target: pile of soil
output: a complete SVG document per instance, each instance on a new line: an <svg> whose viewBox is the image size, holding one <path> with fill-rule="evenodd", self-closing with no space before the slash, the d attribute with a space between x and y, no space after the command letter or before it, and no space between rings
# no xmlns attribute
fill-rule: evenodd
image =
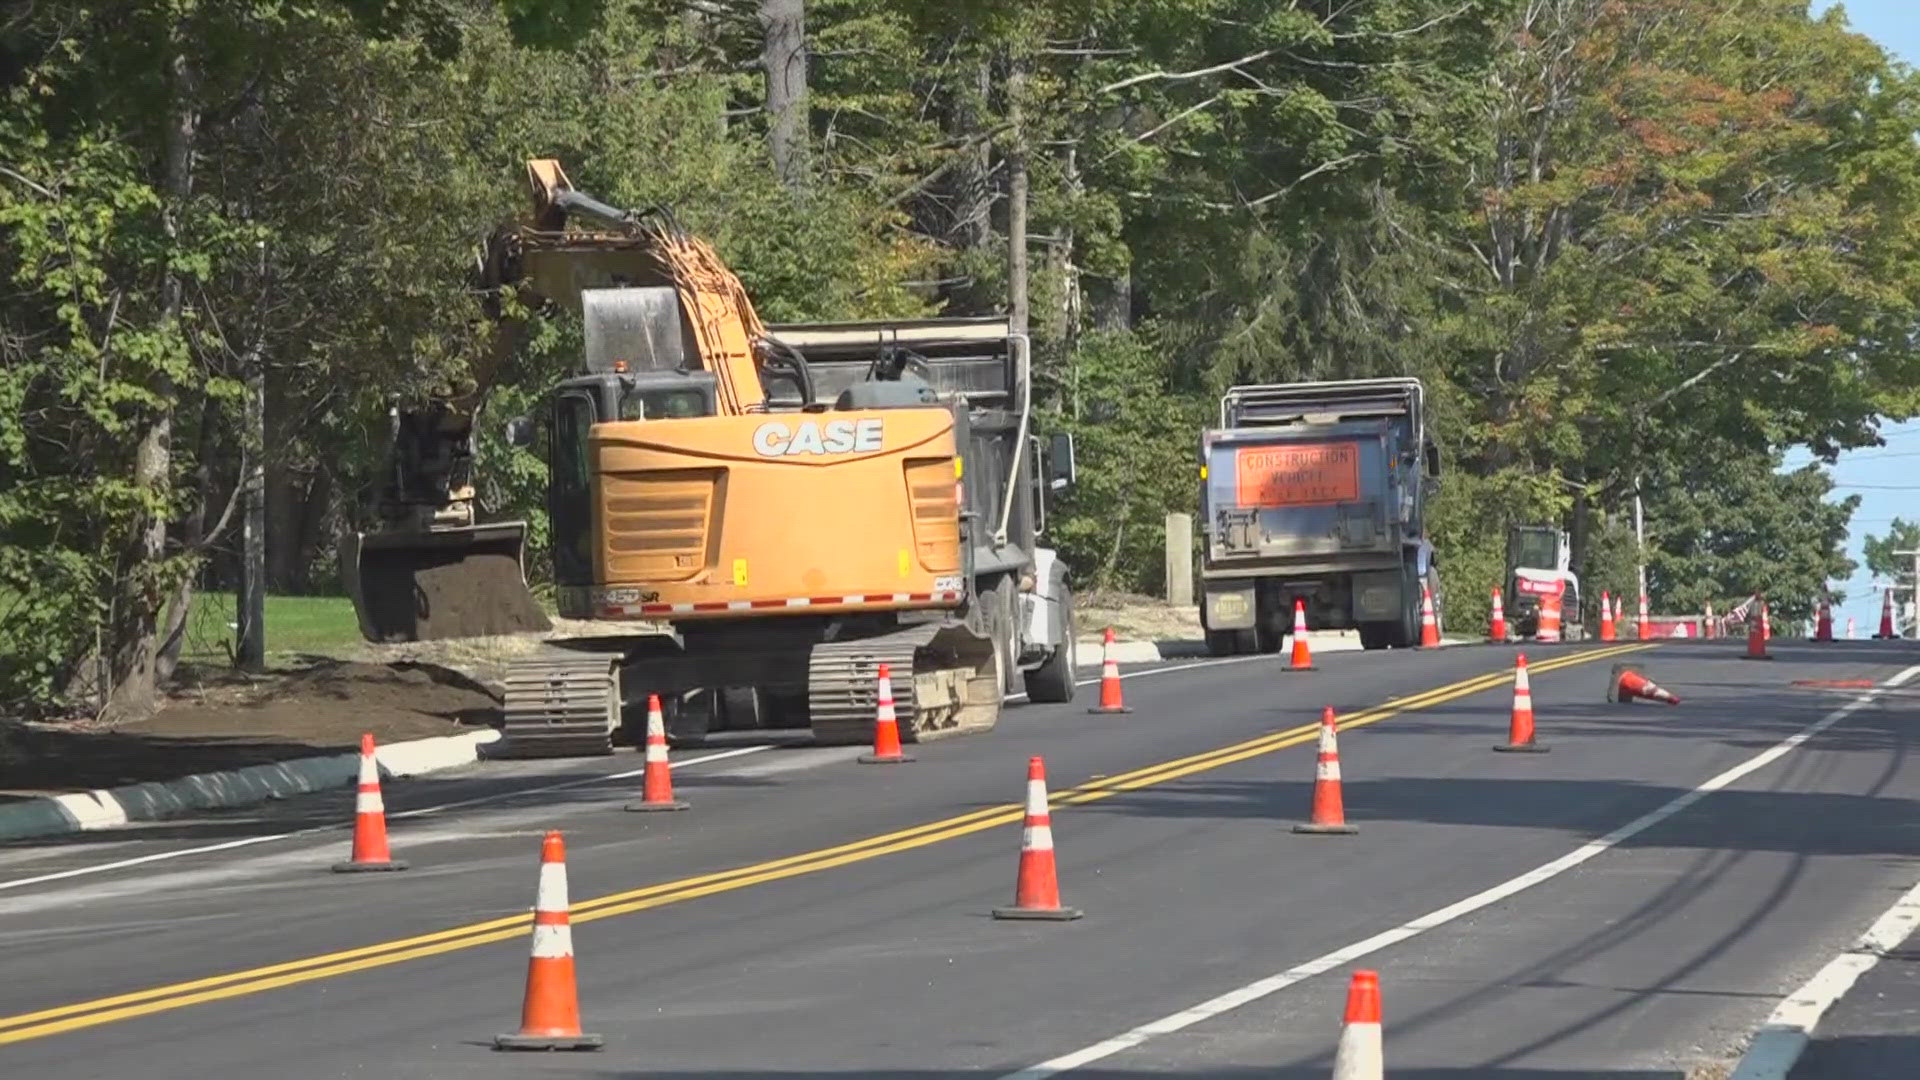
<svg viewBox="0 0 1920 1080"><path fill-rule="evenodd" d="M1120 639L1159 642L1199 641L1204 637L1197 606L1174 607L1159 599L1118 592L1098 591L1075 597L1076 609L1075 618L1081 638L1097 637L1109 625Z"/></svg>
<svg viewBox="0 0 1920 1080"><path fill-rule="evenodd" d="M381 743L458 733L498 723L499 701L491 689L452 669L418 663L374 664L317 659L283 671L251 675L215 668L186 670L169 704L152 718L103 728L74 725L28 725L9 733L9 752L0 756L0 797L117 786L356 749L362 732L371 732Z"/></svg>

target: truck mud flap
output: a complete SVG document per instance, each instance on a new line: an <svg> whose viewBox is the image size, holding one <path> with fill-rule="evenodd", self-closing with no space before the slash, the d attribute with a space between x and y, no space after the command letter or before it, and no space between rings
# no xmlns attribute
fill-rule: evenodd
<svg viewBox="0 0 1920 1080"><path fill-rule="evenodd" d="M525 523L517 521L423 532L390 532L353 535L342 547L341 568L365 640L377 643L414 642L544 631L552 624L529 590L524 576Z"/></svg>

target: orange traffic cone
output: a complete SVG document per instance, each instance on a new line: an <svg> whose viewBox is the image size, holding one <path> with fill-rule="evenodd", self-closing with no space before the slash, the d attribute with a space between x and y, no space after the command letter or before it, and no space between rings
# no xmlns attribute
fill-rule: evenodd
<svg viewBox="0 0 1920 1080"><path fill-rule="evenodd" d="M1832 615L1829 602L1823 598L1819 605L1815 632L1812 640L1816 642L1830 642L1834 640Z"/></svg>
<svg viewBox="0 0 1920 1080"><path fill-rule="evenodd" d="M1704 613L1702 625L1702 637L1711 639L1719 636L1712 604L1710 601L1704 604Z"/></svg>
<svg viewBox="0 0 1920 1080"><path fill-rule="evenodd" d="M1623 596L1615 595L1613 603L1613 614L1616 627L1624 623L1624 607Z"/></svg>
<svg viewBox="0 0 1920 1080"><path fill-rule="evenodd" d="M1507 628L1504 613L1502 591L1497 585L1492 591L1490 623L1488 642L1503 643L1507 641Z"/></svg>
<svg viewBox="0 0 1920 1080"><path fill-rule="evenodd" d="M1027 785L1025 819L1014 906L994 908L992 915L995 919L1068 921L1082 917L1082 910L1062 906L1060 899L1044 764L1040 756L1030 758Z"/></svg>
<svg viewBox="0 0 1920 1080"><path fill-rule="evenodd" d="M1100 686L1099 704L1087 710L1093 714L1118 714L1132 712L1124 704L1117 660L1113 657L1114 632L1109 626L1104 632L1102 672Z"/></svg>
<svg viewBox="0 0 1920 1080"><path fill-rule="evenodd" d="M581 1031L571 933L564 844L561 832L548 831L543 840L531 948L520 1029L515 1033L495 1035L494 1046L496 1050L595 1050L603 1044L600 1036Z"/></svg>
<svg viewBox="0 0 1920 1080"><path fill-rule="evenodd" d="M1377 972L1361 969L1352 974L1345 1011L1343 1028L1337 1048L1333 1070L1333 1080L1384 1080L1383 1036L1380 992Z"/></svg>
<svg viewBox="0 0 1920 1080"><path fill-rule="evenodd" d="M1497 752L1544 753L1549 749L1535 740L1534 716L1525 654L1519 654L1516 664L1509 739L1507 743L1493 747Z"/></svg>
<svg viewBox="0 0 1920 1080"><path fill-rule="evenodd" d="M1426 648L1441 645L1430 588L1423 582L1420 640L1419 647Z"/></svg>
<svg viewBox="0 0 1920 1080"><path fill-rule="evenodd" d="M342 873L392 871L406 870L408 863L391 858L389 849L374 737L371 733L362 733L358 780L355 804L355 824L350 860L332 866L333 871Z"/></svg>
<svg viewBox="0 0 1920 1080"><path fill-rule="evenodd" d="M1358 831L1345 821L1342 791L1342 780L1337 747L1337 723L1335 711L1330 706L1323 709L1319 735L1318 756L1310 822L1294 825L1295 833L1326 835L1346 835Z"/></svg>
<svg viewBox="0 0 1920 1080"><path fill-rule="evenodd" d="M1622 663L1614 665L1606 700L1619 704L1630 704L1634 701L1643 699L1674 705L1680 704L1680 700L1670 692L1660 687L1630 665Z"/></svg>
<svg viewBox="0 0 1920 1080"><path fill-rule="evenodd" d="M1764 599L1760 599L1756 605L1757 609L1750 613L1748 624L1749 629L1747 653L1741 658L1749 660L1774 660L1767 650L1768 626L1767 608Z"/></svg>
<svg viewBox="0 0 1920 1080"><path fill-rule="evenodd" d="M689 804L674 798L666 735L660 701L655 693L648 696L648 713L644 752L643 798L639 801L626 804L625 810L635 812L676 811L688 809Z"/></svg>
<svg viewBox="0 0 1920 1080"><path fill-rule="evenodd" d="M1312 662L1308 641L1306 619L1303 600L1295 599L1290 664L1287 670L1294 671L1310 671L1317 670Z"/></svg>
<svg viewBox="0 0 1920 1080"><path fill-rule="evenodd" d="M861 763L905 763L915 760L903 752L900 738L890 675L890 664L880 663L877 672L877 711L873 751L858 758Z"/></svg>
<svg viewBox="0 0 1920 1080"><path fill-rule="evenodd" d="M1556 643L1563 640L1564 584L1560 584L1560 591L1540 596L1539 601L1535 638L1544 643Z"/></svg>
<svg viewBox="0 0 1920 1080"><path fill-rule="evenodd" d="M1893 639L1896 635L1894 620L1894 605L1891 587L1883 590L1883 608L1878 632L1872 636L1876 640Z"/></svg>
<svg viewBox="0 0 1920 1080"><path fill-rule="evenodd" d="M1649 599L1646 593L1642 592L1639 597L1639 602L1637 615L1636 636L1638 640L1651 640L1652 636L1651 623L1649 609Z"/></svg>
<svg viewBox="0 0 1920 1080"><path fill-rule="evenodd" d="M1607 592L1603 591L1601 599L1600 612L1599 640L1603 642L1612 642L1617 640L1616 630L1611 607L1611 601Z"/></svg>

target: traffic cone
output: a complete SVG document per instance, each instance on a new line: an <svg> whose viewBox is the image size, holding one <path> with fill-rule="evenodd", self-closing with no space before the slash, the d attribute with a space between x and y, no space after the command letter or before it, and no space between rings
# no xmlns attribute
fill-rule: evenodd
<svg viewBox="0 0 1920 1080"><path fill-rule="evenodd" d="M1702 637L1709 639L1717 638L1718 635L1713 608L1710 602L1705 602L1704 607L1704 613L1702 625Z"/></svg>
<svg viewBox="0 0 1920 1080"><path fill-rule="evenodd" d="M581 1031L571 933L564 842L560 831L548 831L543 839L531 948L519 1031L494 1036L495 1050L595 1050L603 1044L600 1036Z"/></svg>
<svg viewBox="0 0 1920 1080"><path fill-rule="evenodd" d="M1647 594L1642 592L1639 597L1639 602L1637 614L1636 634L1637 640L1650 640L1653 636L1651 630L1649 608L1649 600Z"/></svg>
<svg viewBox="0 0 1920 1080"><path fill-rule="evenodd" d="M1535 740L1534 716L1525 654L1519 654L1515 670L1513 703L1511 712L1509 741L1493 748L1499 752L1544 753L1549 750Z"/></svg>
<svg viewBox="0 0 1920 1080"><path fill-rule="evenodd" d="M1358 831L1345 821L1342 791L1342 782L1337 745L1337 723L1335 711L1330 706L1324 708L1320 728L1315 782L1312 799L1310 822L1294 825L1295 833L1325 835L1349 835Z"/></svg>
<svg viewBox="0 0 1920 1080"><path fill-rule="evenodd" d="M1614 605L1613 610L1616 627L1624 622L1623 614L1624 610L1623 595L1616 595L1614 598Z"/></svg>
<svg viewBox="0 0 1920 1080"><path fill-rule="evenodd" d="M332 868L337 873L393 871L407 870L407 862L392 859L389 848L374 737L371 733L362 733L358 780L355 804L355 824L349 861L335 864Z"/></svg>
<svg viewBox="0 0 1920 1080"><path fill-rule="evenodd" d="M873 751L858 758L861 763L905 763L915 760L902 751L890 675L890 664L880 663L877 674L877 711Z"/></svg>
<svg viewBox="0 0 1920 1080"><path fill-rule="evenodd" d="M1680 704L1680 700L1670 692L1660 687L1630 665L1624 663L1614 665L1606 700L1618 704L1630 704L1636 700L1648 700L1674 705Z"/></svg>
<svg viewBox="0 0 1920 1080"><path fill-rule="evenodd" d="M1422 600L1420 642L1419 647L1426 648L1440 646L1440 639L1435 612L1430 590L1424 582L1422 588Z"/></svg>
<svg viewBox="0 0 1920 1080"><path fill-rule="evenodd" d="M1611 607L1611 601L1607 592L1603 591L1601 601L1599 640L1603 642L1612 642L1617 640L1616 630Z"/></svg>
<svg viewBox="0 0 1920 1080"><path fill-rule="evenodd" d="M994 908L992 915L995 919L1067 921L1082 917L1083 911L1061 905L1043 758L1034 755L1029 762L1024 830L1014 906Z"/></svg>
<svg viewBox="0 0 1920 1080"><path fill-rule="evenodd" d="M1760 610L1760 623L1764 640L1770 642L1772 635L1770 617L1770 609L1763 599Z"/></svg>
<svg viewBox="0 0 1920 1080"><path fill-rule="evenodd" d="M1564 591L1540 596L1535 638L1540 642L1559 642L1563 640Z"/></svg>
<svg viewBox="0 0 1920 1080"><path fill-rule="evenodd" d="M1829 601L1822 599L1819 605L1815 630L1812 640L1816 642L1829 642L1834 641L1832 616Z"/></svg>
<svg viewBox="0 0 1920 1080"><path fill-rule="evenodd" d="M1087 711L1093 714L1119 714L1132 712L1124 705L1118 665L1112 653L1115 640L1113 629L1109 627L1104 631L1102 672L1100 686L1099 703Z"/></svg>
<svg viewBox="0 0 1920 1080"><path fill-rule="evenodd" d="M1500 588L1496 586L1492 591L1490 622L1488 641L1496 643L1503 643L1507 641L1508 632L1504 614L1502 593Z"/></svg>
<svg viewBox="0 0 1920 1080"><path fill-rule="evenodd" d="M1306 620L1303 600L1295 599L1290 664L1287 670L1294 671L1310 671L1317 670L1312 662L1308 641Z"/></svg>
<svg viewBox="0 0 1920 1080"><path fill-rule="evenodd" d="M1760 600L1757 605L1757 610L1750 613L1747 651L1743 658L1749 660L1773 660L1767 649L1767 616L1765 600Z"/></svg>
<svg viewBox="0 0 1920 1080"><path fill-rule="evenodd" d="M1383 1038L1380 991L1377 972L1369 970L1354 971L1351 978L1341 1035L1337 1047L1333 1070L1333 1080L1384 1080Z"/></svg>
<svg viewBox="0 0 1920 1080"><path fill-rule="evenodd" d="M649 694L648 699L648 713L644 752L643 799L627 804L623 809L633 812L679 811L689 809L689 804L674 798L666 735L660 701L658 694Z"/></svg>
<svg viewBox="0 0 1920 1080"><path fill-rule="evenodd" d="M1894 607L1891 587L1883 590L1883 608L1878 632L1872 636L1876 640L1883 640L1895 638L1896 634L1894 623Z"/></svg>

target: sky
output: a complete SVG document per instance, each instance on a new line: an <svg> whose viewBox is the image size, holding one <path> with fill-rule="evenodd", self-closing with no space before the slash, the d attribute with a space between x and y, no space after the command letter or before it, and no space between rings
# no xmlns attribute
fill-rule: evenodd
<svg viewBox="0 0 1920 1080"><path fill-rule="evenodd" d="M1862 502L1853 517L1847 552L1860 564L1853 580L1845 584L1846 601L1835 610L1835 633L1843 633L1847 616L1855 619L1859 636L1869 636L1877 627L1881 603L1863 561L1862 544L1867 534L1885 535L1891 518L1920 519L1920 489L1913 478L1920 469L1920 421L1885 425L1880 429L1887 445L1842 454L1831 470L1836 483L1835 498L1858 494ZM1920 68L1920 17L1916 17L1913 0L1848 0L1840 5L1853 29L1871 37L1905 63ZM1794 450L1787 455L1786 467L1799 467L1812 459L1804 450ZM1814 0L1810 9L1818 15L1834 5L1823 0Z"/></svg>

